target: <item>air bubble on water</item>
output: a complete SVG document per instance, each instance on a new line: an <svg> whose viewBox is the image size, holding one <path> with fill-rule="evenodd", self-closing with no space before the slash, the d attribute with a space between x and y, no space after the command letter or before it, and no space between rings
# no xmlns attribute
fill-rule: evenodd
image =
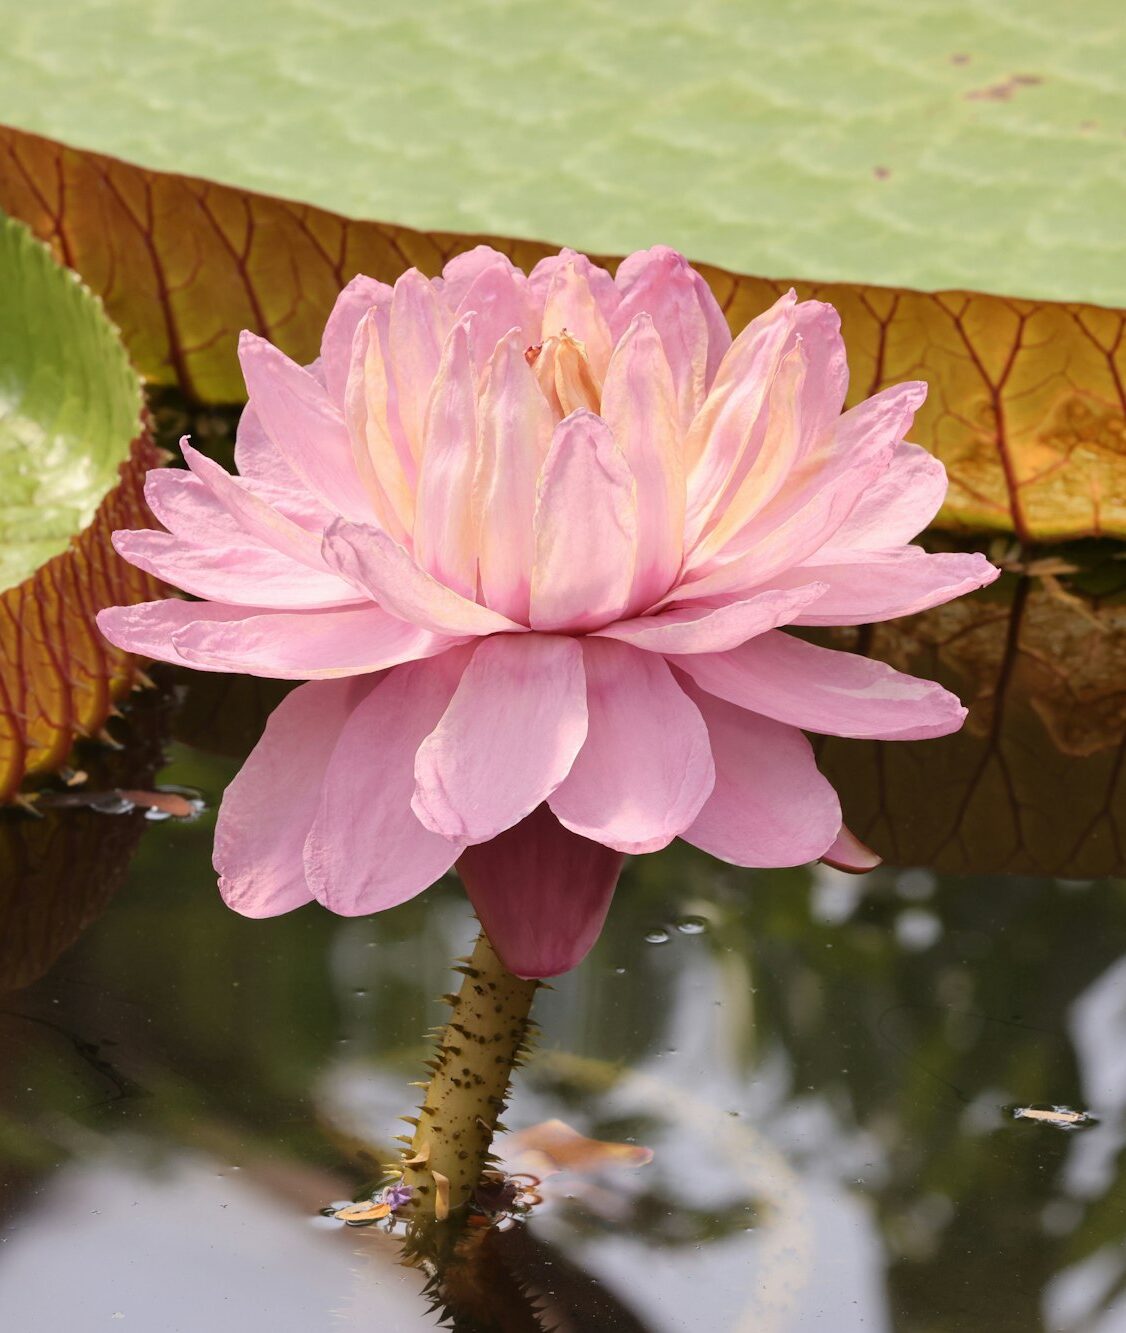
<svg viewBox="0 0 1126 1333"><path fill-rule="evenodd" d="M652 944L663 944L669 942L670 938L669 931L662 929L652 929L644 937L646 942Z"/></svg>
<svg viewBox="0 0 1126 1333"><path fill-rule="evenodd" d="M708 923L705 918L698 916L685 916L676 921L676 928L679 933L686 935L697 935L705 933L708 928Z"/></svg>

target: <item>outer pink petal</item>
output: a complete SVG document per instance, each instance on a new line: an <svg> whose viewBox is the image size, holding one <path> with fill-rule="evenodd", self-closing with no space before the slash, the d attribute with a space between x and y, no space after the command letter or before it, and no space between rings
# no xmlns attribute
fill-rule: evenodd
<svg viewBox="0 0 1126 1333"><path fill-rule="evenodd" d="M716 768L715 789L692 826L681 835L686 841L732 864L754 867L779 867L803 864L822 856L841 830L840 803L831 785L818 771L810 744L800 731L716 699L685 680L685 688L699 707L707 725Z"/></svg>
<svg viewBox="0 0 1126 1333"><path fill-rule="evenodd" d="M587 718L582 651L576 639L539 634L489 637L479 643L442 720L419 748L415 766L416 792L412 805L421 822L438 834L472 843L482 842L518 822L548 797L566 776L586 736Z"/></svg>
<svg viewBox="0 0 1126 1333"><path fill-rule="evenodd" d="M397 667L386 674L350 715L328 763L317 812L304 847L305 873L314 896L332 911L351 916L383 910L418 894L448 870L464 846L433 833L421 825L411 808L416 750L447 708L469 655L466 649L454 649L438 658Z"/></svg>
<svg viewBox="0 0 1126 1333"><path fill-rule="evenodd" d="M817 601L825 592L826 584L812 583L801 587L760 592L744 600L716 607L706 606L675 609L618 623L593 632L592 636L616 639L651 652L673 654L722 652L738 646L753 637L799 619L804 608Z"/></svg>
<svg viewBox="0 0 1126 1333"><path fill-rule="evenodd" d="M848 517L835 534L832 544L859 549L885 549L909 542L931 523L945 499L948 483L946 471L942 463L920 446L904 441L898 445L888 469L880 479L865 491Z"/></svg>
<svg viewBox="0 0 1126 1333"><path fill-rule="evenodd" d="M583 640L589 725L586 739L567 776L548 800L550 807L565 828L626 853L646 853L663 847L692 823L713 788L715 774L704 721L661 658L609 640Z"/></svg>
<svg viewBox="0 0 1126 1333"><path fill-rule="evenodd" d="M910 740L947 735L960 727L967 713L955 696L935 683L900 673L883 662L813 645L780 631L772 631L725 653L677 657L673 660L705 690L740 707L810 731L852 737Z"/></svg>
<svg viewBox="0 0 1126 1333"><path fill-rule="evenodd" d="M248 403L243 409L237 426L234 456L237 470L243 477L267 481L277 486L304 489L304 484L291 469L280 452L266 434L254 406Z"/></svg>
<svg viewBox="0 0 1126 1333"><path fill-rule="evenodd" d="M263 545L239 544L238 539L229 537L219 547L211 540L198 544L160 531L150 530L119 530L113 534L113 545L120 555L132 564L193 595L213 601L242 604L247 606L296 609L346 605L361 600L354 587L332 573L315 571Z"/></svg>
<svg viewBox="0 0 1126 1333"><path fill-rule="evenodd" d="M553 416L524 354L523 335L514 330L500 341L493 356L481 405L479 469L475 484L480 513L478 576L485 604L516 621L528 622L530 602L530 578L534 555L533 523L538 475L551 443Z"/></svg>
<svg viewBox="0 0 1126 1333"><path fill-rule="evenodd" d="M417 565L409 553L380 530L339 520L330 526L324 537L323 549L326 563L355 586L362 588L374 599L398 617L439 634L480 635L517 631L525 629L497 612L460 596L434 579Z"/></svg>
<svg viewBox="0 0 1126 1333"><path fill-rule="evenodd" d="M191 471L234 518L241 529L285 555L313 569L323 570L319 539L312 533L284 515L250 489L250 483L226 473L218 464L190 446L185 436L181 441L181 449Z"/></svg>
<svg viewBox="0 0 1126 1333"><path fill-rule="evenodd" d="M144 485L145 499L152 513L167 530L186 539L222 545L234 542L261 542L259 538L252 537L202 480L184 469L169 466L154 468L146 474ZM276 549L271 543L266 549Z"/></svg>
<svg viewBox="0 0 1126 1333"><path fill-rule="evenodd" d="M541 306L546 302L548 292L558 272L569 265L573 265L585 279L597 305L609 327L622 298L614 279L608 271L592 262L587 256L565 247L556 254L548 256L538 262L528 275L529 289Z"/></svg>
<svg viewBox="0 0 1126 1333"><path fill-rule="evenodd" d="M402 275L395 284L390 316L387 359L395 378L397 411L403 432L415 460L420 460L423 447L425 414L431 387L441 359L442 348L449 326L449 317L440 300L438 288L415 268Z"/></svg>
<svg viewBox="0 0 1126 1333"><path fill-rule="evenodd" d="M592 285L591 265L575 255L563 261L553 272L545 294L540 341L565 331L582 343L597 382L601 383L605 375L613 345L609 324Z"/></svg>
<svg viewBox="0 0 1126 1333"><path fill-rule="evenodd" d="M216 823L213 861L220 878L220 889L228 906L246 916L260 918L282 914L313 900L302 866L302 847L315 815L329 758L350 712L372 683L368 680L315 681L293 690L272 713L261 739L226 790Z"/></svg>
<svg viewBox="0 0 1126 1333"><path fill-rule="evenodd" d="M774 584L789 587L809 579L824 581L825 595L796 618L795 623L806 625L850 625L876 622L920 612L992 583L1002 572L979 553L927 553L918 547L910 546L888 551L853 552L836 548L825 548L803 564L774 579Z"/></svg>
<svg viewBox="0 0 1126 1333"><path fill-rule="evenodd" d="M645 311L651 317L672 371L680 427L685 432L702 404L722 358L732 341L729 327L709 287L682 255L664 245L630 255L619 267L615 280L623 298L612 327L618 338L636 315Z"/></svg>
<svg viewBox="0 0 1126 1333"><path fill-rule="evenodd" d="M477 373L470 351L469 316L456 323L448 336L429 398L424 430L424 447L417 493L413 539L414 556L419 564L447 587L472 600L476 593L477 527L473 490L477 451Z"/></svg>
<svg viewBox="0 0 1126 1333"><path fill-rule="evenodd" d="M587 954L601 931L623 862L622 854L569 832L560 825L545 804L540 806L519 824L487 842L467 849L456 864L475 910L504 965L516 975L527 978L555 976L576 966Z"/></svg>
<svg viewBox="0 0 1126 1333"><path fill-rule="evenodd" d="M858 874L866 873L874 869L882 863L882 858L875 852L864 844L853 834L846 827L842 826L839 835L829 849L822 854L820 858L824 863L847 873Z"/></svg>
<svg viewBox="0 0 1126 1333"><path fill-rule="evenodd" d="M172 632L172 643L181 660L195 667L241 672L278 679L325 679L369 673L443 652L458 640L441 637L398 619L368 602L360 606L320 611L258 613L227 623L203 616Z"/></svg>
<svg viewBox="0 0 1126 1333"><path fill-rule="evenodd" d="M357 474L341 406L336 405L315 377L287 357L266 340L244 330L239 339L239 357L249 395L265 433L306 488L332 511L357 520L369 517L371 512Z"/></svg>
<svg viewBox="0 0 1126 1333"><path fill-rule="evenodd" d="M584 408L564 419L555 429L551 447L541 473L535 512L535 555L531 586L530 611L532 628L544 630L592 628L619 618L629 604L636 558L637 522L636 488L630 469L604 421Z"/></svg>
<svg viewBox="0 0 1126 1333"><path fill-rule="evenodd" d="M99 630L110 643L139 656L207 670L228 671L226 666L202 667L182 656L173 642L173 635L189 624L241 622L255 614L255 609L240 605L185 601L173 597L161 600L103 609L96 617Z"/></svg>
<svg viewBox="0 0 1126 1333"><path fill-rule="evenodd" d="M351 364L353 339L361 319L376 303L389 303L393 292L389 285L363 275L357 275L345 287L337 298L322 335L320 360L322 377L330 398L339 406L343 406L345 389Z"/></svg>
<svg viewBox="0 0 1126 1333"><path fill-rule="evenodd" d="M630 324L611 357L603 391L601 412L635 479L637 488L638 548L630 604L638 609L652 605L669 589L678 574L682 561L685 506L685 478L673 378L658 334L649 315L641 313Z"/></svg>

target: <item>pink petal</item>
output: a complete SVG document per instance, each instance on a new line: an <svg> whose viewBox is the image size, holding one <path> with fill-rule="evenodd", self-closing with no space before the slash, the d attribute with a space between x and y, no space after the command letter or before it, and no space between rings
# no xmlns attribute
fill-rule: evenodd
<svg viewBox="0 0 1126 1333"><path fill-rule="evenodd" d="M484 841L521 820L554 791L570 769L586 735L587 721L582 651L575 639L538 634L513 636L497 635L480 641L443 718L419 748L415 770L417 788L412 806L423 824L446 837L473 843Z"/></svg>
<svg viewBox="0 0 1126 1333"><path fill-rule="evenodd" d="M337 298L322 335L320 360L322 377L330 398L339 406L343 405L345 389L351 364L353 340L360 321L371 308L378 303L387 304L392 298L391 286L364 275L357 275L345 287Z"/></svg>
<svg viewBox="0 0 1126 1333"><path fill-rule="evenodd" d="M565 247L556 254L548 256L538 262L528 275L529 288L535 298L541 305L545 303L550 289L559 271L572 265L586 281L598 308L609 326L622 299L614 279L608 271L592 262L587 256Z"/></svg>
<svg viewBox="0 0 1126 1333"><path fill-rule="evenodd" d="M414 530L414 556L419 565L447 587L472 600L476 593L477 528L473 490L477 449L477 373L471 357L468 315L457 323L448 336L429 400L424 431L424 448L417 493Z"/></svg>
<svg viewBox="0 0 1126 1333"><path fill-rule="evenodd" d="M810 744L800 731L717 699L685 680L684 687L706 720L716 771L714 791L691 827L681 834L684 840L731 864L752 867L780 867L804 864L823 855L841 829L840 803L832 786L818 771Z"/></svg>
<svg viewBox="0 0 1126 1333"><path fill-rule="evenodd" d="M673 661L705 690L740 707L813 732L854 737L913 740L949 734L960 727L967 713L955 696L937 684L898 672L883 662L810 644L780 631L771 631L726 653L677 657Z"/></svg>
<svg viewBox="0 0 1126 1333"><path fill-rule="evenodd" d="M702 405L723 356L732 341L729 327L710 288L683 256L668 247L660 246L630 255L619 267L615 281L623 296L612 327L619 337L636 315L643 312L651 316L673 374L680 427L685 432Z"/></svg>
<svg viewBox="0 0 1126 1333"><path fill-rule="evenodd" d="M534 554L533 520L538 475L551 443L553 417L526 360L522 335L515 330L500 341L493 356L481 404L479 472L476 481L480 507L478 575L485 604L516 621L528 623L530 600L530 575Z"/></svg>
<svg viewBox="0 0 1126 1333"><path fill-rule="evenodd" d="M157 520L170 532L187 539L221 545L235 541L259 541L245 532L234 515L224 506L202 480L184 469L169 466L151 469L146 475L144 485L145 500Z"/></svg>
<svg viewBox="0 0 1126 1333"><path fill-rule="evenodd" d="M626 853L645 853L664 847L693 822L714 785L714 769L704 722L661 658L609 640L583 640L589 724L586 739L566 778L549 798L550 807L562 824L574 832Z"/></svg>
<svg viewBox="0 0 1126 1333"><path fill-rule="evenodd" d="M407 551L378 529L338 520L330 526L324 537L323 550L326 563L352 584L363 589L396 616L439 634L478 635L518 631L524 628L495 611L462 597L434 579L417 565Z"/></svg>
<svg viewBox="0 0 1126 1333"><path fill-rule="evenodd" d="M96 619L99 630L111 644L142 657L208 670L227 671L227 667L201 667L181 655L173 643L173 635L185 626L201 623L242 622L255 613L254 609L239 605L185 601L174 597L150 602L107 608L97 613Z"/></svg>
<svg viewBox="0 0 1126 1333"><path fill-rule="evenodd" d="M307 371L297 365L266 340L244 330L239 339L239 357L250 398L265 433L302 484L330 510L357 519L371 516L353 461L351 445L340 407L333 403L323 386Z"/></svg>
<svg viewBox="0 0 1126 1333"><path fill-rule="evenodd" d="M601 383L604 377L613 345L609 324L592 286L592 266L577 255L559 264L553 271L545 296L540 341L566 332L582 343L597 381Z"/></svg>
<svg viewBox="0 0 1126 1333"><path fill-rule="evenodd" d="M354 587L328 571L317 572L261 544L239 544L237 537L226 536L221 546L206 538L196 544L165 532L150 530L119 530L113 534L113 546L130 563L199 598L254 607L298 609L346 605L360 600Z"/></svg>
<svg viewBox="0 0 1126 1333"><path fill-rule="evenodd" d="M527 279L502 256L478 275L461 300L456 311L456 318L473 313L472 330L475 367L479 373L488 362L500 340L513 329L518 330L523 349L538 341L540 319L538 307L528 288Z"/></svg>
<svg viewBox="0 0 1126 1333"><path fill-rule="evenodd" d="M396 281L390 315L387 362L394 372L398 417L415 461L421 459L423 449L425 414L430 391L441 360L442 348L450 321L442 307L436 287L416 269L410 269Z"/></svg>
<svg viewBox="0 0 1126 1333"><path fill-rule="evenodd" d="M604 421L584 409L569 416L557 426L541 474L535 513L535 554L531 586L531 625L540 630L591 628L617 620L628 605L636 558L637 524L636 488L630 469Z"/></svg>
<svg viewBox="0 0 1126 1333"><path fill-rule="evenodd" d="M193 475L201 481L218 501L234 518L239 527L250 535L292 559L313 569L323 570L319 538L282 514L250 489L250 483L226 473L218 464L192 447L185 436L180 442L183 455Z"/></svg>
<svg viewBox="0 0 1126 1333"><path fill-rule="evenodd" d="M909 542L931 523L944 501L948 484L946 469L940 461L918 445L903 441L898 446L885 474L864 492L849 516L834 536L833 545L860 549L885 549Z"/></svg>
<svg viewBox="0 0 1126 1333"><path fill-rule="evenodd" d="M464 845L433 833L421 825L411 808L416 750L445 712L469 655L466 649L454 649L437 658L396 667L387 673L358 705L346 723L327 766L317 812L304 847L305 873L314 896L333 912L353 916L379 911L407 900L430 885L450 868Z"/></svg>
<svg viewBox="0 0 1126 1333"><path fill-rule="evenodd" d="M370 603L334 610L245 614L243 619L227 623L203 616L172 632L172 643L181 660L194 667L232 671L282 679L323 679L369 673L443 652L458 640L441 637L398 619Z"/></svg>
<svg viewBox="0 0 1126 1333"><path fill-rule="evenodd" d="M618 623L593 632L592 636L616 639L647 651L668 654L725 652L756 636L799 619L804 608L819 600L827 586L822 583L812 583L805 586L760 592L746 599L716 607L706 606L679 608Z"/></svg>
<svg viewBox="0 0 1126 1333"><path fill-rule="evenodd" d="M452 258L444 266L441 278L438 282L442 298L451 314L460 307L466 294L481 274L498 266L504 267L513 272L517 271L509 257L492 247L482 244Z"/></svg>
<svg viewBox="0 0 1126 1333"><path fill-rule="evenodd" d="M475 910L502 962L515 975L526 978L555 976L576 966L587 955L601 931L623 862L622 854L571 833L562 827L544 804L521 822L490 841L467 848L456 864Z"/></svg>
<svg viewBox="0 0 1126 1333"><path fill-rule="evenodd" d="M685 505L685 481L674 384L661 341L650 317L641 313L630 324L611 357L603 391L601 412L635 479L637 488L638 548L630 604L639 609L652 605L669 589L681 568Z"/></svg>
<svg viewBox="0 0 1126 1333"><path fill-rule="evenodd" d="M363 698L371 680L314 681L294 689L271 714L262 737L225 792L216 823L213 859L226 905L246 916L258 918L282 914L313 900L302 867L302 847L317 810L325 772L335 744L354 706Z"/></svg>
<svg viewBox="0 0 1126 1333"><path fill-rule="evenodd" d="M398 416L396 387L387 362L390 310L386 303L372 308L361 321L353 342L351 363L344 394L344 415L357 473L370 498L374 515L382 527L397 541L409 542L414 524L417 464Z"/></svg>
<svg viewBox="0 0 1126 1333"><path fill-rule="evenodd" d="M685 464L688 471L688 501L686 541L693 544L705 529L715 507L746 454L757 447L756 429L760 429L761 415L777 366L795 326L797 304L792 290L750 322L734 340L720 364L714 382L685 439Z"/></svg>
<svg viewBox="0 0 1126 1333"><path fill-rule="evenodd" d="M888 551L851 551L834 546L820 551L803 564L772 580L776 586L789 587L813 578L825 583L825 595L796 617L795 623L806 625L850 625L876 622L920 612L992 583L1002 572L979 553L927 553L914 545Z"/></svg>
<svg viewBox="0 0 1126 1333"><path fill-rule="evenodd" d="M864 844L843 825L833 845L819 857L825 864L847 873L858 874L866 873L874 869L882 863L882 858Z"/></svg>

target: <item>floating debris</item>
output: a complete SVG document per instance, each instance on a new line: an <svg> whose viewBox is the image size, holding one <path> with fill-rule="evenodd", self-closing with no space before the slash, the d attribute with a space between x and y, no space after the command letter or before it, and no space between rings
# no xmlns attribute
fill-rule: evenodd
<svg viewBox="0 0 1126 1333"><path fill-rule="evenodd" d="M109 815L125 815L141 810L149 821L192 820L207 807L201 793L191 788L167 785L148 790L114 788L107 790L75 790L75 779L82 779L86 775L75 775L67 780L68 791L43 790L35 794L34 803L37 814L49 809L82 808Z"/></svg>
<svg viewBox="0 0 1126 1333"><path fill-rule="evenodd" d="M393 1224L395 1214L410 1201L413 1193L412 1188L397 1181L376 1190L369 1199L341 1205L332 1205L323 1214L353 1227L364 1227L386 1220L389 1225Z"/></svg>
<svg viewBox="0 0 1126 1333"><path fill-rule="evenodd" d="M1046 1124L1063 1131L1072 1131L1092 1127L1098 1123L1098 1119L1088 1112L1060 1105L1045 1105L1016 1106L1008 1108L1013 1120L1031 1120Z"/></svg>

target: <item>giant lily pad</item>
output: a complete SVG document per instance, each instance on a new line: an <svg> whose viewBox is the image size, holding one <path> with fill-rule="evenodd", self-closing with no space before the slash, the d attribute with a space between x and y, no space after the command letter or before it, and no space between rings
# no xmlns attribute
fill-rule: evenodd
<svg viewBox="0 0 1126 1333"><path fill-rule="evenodd" d="M113 698L133 683L132 661L103 642L92 621L103 605L153 596L154 581L116 559L108 540L113 528L149 523L141 489L142 473L158 459L141 425L139 383L120 340L97 299L19 224L0 214L0 758L0 801L10 796L25 775L59 764L77 735L92 733L104 723Z"/></svg>

